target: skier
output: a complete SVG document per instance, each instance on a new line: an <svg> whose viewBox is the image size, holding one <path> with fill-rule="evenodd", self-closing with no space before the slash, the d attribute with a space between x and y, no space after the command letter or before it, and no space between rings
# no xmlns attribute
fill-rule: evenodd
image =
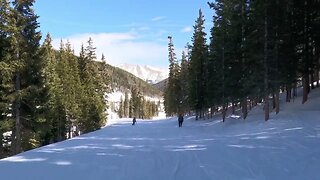
<svg viewBox="0 0 320 180"><path fill-rule="evenodd" d="M179 127L182 127L182 122L183 124L184 119L182 114L179 114L178 119Z"/></svg>
<svg viewBox="0 0 320 180"><path fill-rule="evenodd" d="M132 125L135 125L136 121L136 117L134 117L132 121L133 122Z"/></svg>

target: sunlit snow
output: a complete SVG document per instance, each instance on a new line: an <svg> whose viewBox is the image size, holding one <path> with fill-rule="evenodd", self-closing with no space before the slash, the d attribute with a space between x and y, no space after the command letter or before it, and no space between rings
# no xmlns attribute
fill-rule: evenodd
<svg viewBox="0 0 320 180"><path fill-rule="evenodd" d="M98 131L82 135L66 141L50 145L19 154L15 156L0 160L0 180L49 180L66 179L89 180L177 180L256 179L266 180L271 179L320 179L320 89L312 90L309 99L305 104L301 105L301 99L297 98L294 102L286 103L281 99L281 111L277 116L274 112L270 112L270 121L264 122L262 106L255 107L249 114L247 119L229 117L223 124L220 114L209 120L200 120L196 121L194 117L185 117L184 127L179 128L176 117L165 119L163 114L158 120L144 120L138 119L136 125L132 127L130 118L110 120L106 127Z"/></svg>

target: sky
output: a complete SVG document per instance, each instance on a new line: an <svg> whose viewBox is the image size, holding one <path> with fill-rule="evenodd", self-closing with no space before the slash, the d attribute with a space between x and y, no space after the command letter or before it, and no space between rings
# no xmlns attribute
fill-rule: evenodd
<svg viewBox="0 0 320 180"><path fill-rule="evenodd" d="M35 13L39 16L40 30L45 38L46 33L50 33L53 39L53 44L55 48L59 48L61 39L65 42L69 40L77 55L82 44L86 45L90 36L93 40L94 45L97 49L97 58L100 59L103 52L108 63L113 65L128 64L149 65L163 68L168 66L167 37L172 36L178 60L187 42L191 43L191 39L193 32L193 28L200 9L202 10L206 20L206 32L209 33L212 23L212 16L213 12L209 7L206 0L186 0L184 1L178 0L91 0L37 0L34 5Z"/></svg>
<svg viewBox="0 0 320 180"><path fill-rule="evenodd" d="M155 120L144 120L138 119L135 126L131 126L131 119L116 119L108 121L108 126L97 131L79 136L72 139L42 147L0 160L0 180L23 180L27 179L40 180L74 179L79 180L103 180L107 179L118 180L193 180L197 179L202 180L228 179L245 180L252 179L257 180L282 179L299 180L315 180L320 178L320 148L319 144L320 136L319 110L320 102L320 88L310 91L308 102L301 105L302 89L298 90L299 96L294 102L285 103L285 93L281 94L280 102L281 112L277 115L271 111L269 121L264 121L263 105L258 105L251 110L246 120L239 119L228 116L225 122L222 122L220 113L210 120L197 120L193 117L186 117L182 127L178 127L177 117Z"/></svg>

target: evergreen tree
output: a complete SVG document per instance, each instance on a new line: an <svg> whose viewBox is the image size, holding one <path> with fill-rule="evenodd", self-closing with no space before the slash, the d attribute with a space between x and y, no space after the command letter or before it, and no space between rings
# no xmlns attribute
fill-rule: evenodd
<svg viewBox="0 0 320 180"><path fill-rule="evenodd" d="M43 86L43 95L45 103L43 107L43 121L40 126L43 127L39 131L41 141L41 145L46 145L50 143L58 141L57 122L59 118L59 107L61 107L61 100L60 96L62 95L61 82L57 69L58 68L57 64L57 60L56 53L52 46L52 40L50 34L47 34L46 38L42 44L40 52L40 56L43 61L43 67L44 67L42 72L44 88Z"/></svg>
<svg viewBox="0 0 320 180"><path fill-rule="evenodd" d="M208 104L205 97L207 96L207 90L208 72L207 68L208 58L207 60L208 54L208 48L206 44L206 34L204 31L204 17L200 8L199 12L199 16L196 21L196 23L194 27L194 31L192 41L193 43L191 52L190 63L190 71L189 82L190 92L189 99L191 107L196 111L196 120L200 114L201 119L202 118L204 111Z"/></svg>
<svg viewBox="0 0 320 180"><path fill-rule="evenodd" d="M141 112L141 108L142 96L138 88L136 87L132 87L131 90L131 107L132 117L141 118L142 116Z"/></svg>
<svg viewBox="0 0 320 180"><path fill-rule="evenodd" d="M175 52L174 51L174 47L173 43L172 38L171 36L168 37L169 41L168 47L169 55L169 75L164 94L164 103L166 114L170 116L174 114L179 113L180 109L180 97L176 95L180 93L180 89L179 76L180 68L177 61Z"/></svg>
<svg viewBox="0 0 320 180"><path fill-rule="evenodd" d="M80 127L83 132L88 132L99 129L105 124L106 120L106 116L105 112L106 108L105 97L105 88L107 88L98 67L98 63L95 62L96 58L95 51L96 47L93 47L93 43L91 38L89 38L87 47L85 49L81 48L79 60L79 64L80 78L82 82L82 87L84 90L84 94L82 99L81 108L82 113L80 119Z"/></svg>
<svg viewBox="0 0 320 180"><path fill-rule="evenodd" d="M184 112L185 112L190 109L189 104L189 97L188 99L189 93L189 86L188 82L189 72L188 73L189 67L189 61L185 51L182 52L181 66L181 70L179 74L179 79L181 90L179 96L180 96L179 100L180 98L181 111Z"/></svg>
<svg viewBox="0 0 320 180"><path fill-rule="evenodd" d="M37 20L38 16L34 14L32 7L35 0L13 0L13 9L12 16L13 14L15 28L13 33L14 37L12 42L12 46L14 49L13 53L14 55L12 59L15 63L17 68L14 76L15 94L16 95L13 104L13 115L15 119L15 125L12 134L12 153L15 154L20 152L38 146L37 142L34 143L36 136L34 132L36 124L41 120L38 114L39 112L37 107L41 107L41 97L39 93L41 89L41 60L38 53L39 47L39 43L41 36L37 29L39 26Z"/></svg>
<svg viewBox="0 0 320 180"><path fill-rule="evenodd" d="M12 102L12 97L13 85L11 81L13 78L14 67L12 62L9 60L12 58L12 54L11 49L12 33L11 29L14 28L12 22L14 22L10 18L10 13L11 9L7 0L0 0L0 158L4 158L9 154L9 150L3 145L7 143L4 140L3 134L11 130L12 126L12 120L10 115L12 112L10 106Z"/></svg>
<svg viewBox="0 0 320 180"><path fill-rule="evenodd" d="M211 107L216 106L222 106L222 110L223 122L225 119L226 95L225 94L226 87L225 80L226 75L225 74L225 57L226 51L225 53L227 38L227 22L228 22L226 14L225 6L220 0L215 3L209 3L210 7L214 9L216 14L213 18L214 25L211 30L211 33L209 51L210 52L208 61L209 67L209 80L208 84L209 88L209 102Z"/></svg>
<svg viewBox="0 0 320 180"><path fill-rule="evenodd" d="M122 97L121 98L120 100L118 114L119 118L123 118L124 116L124 105Z"/></svg>
<svg viewBox="0 0 320 180"><path fill-rule="evenodd" d="M129 101L128 92L125 92L124 107L124 117L127 117L125 118L129 117Z"/></svg>

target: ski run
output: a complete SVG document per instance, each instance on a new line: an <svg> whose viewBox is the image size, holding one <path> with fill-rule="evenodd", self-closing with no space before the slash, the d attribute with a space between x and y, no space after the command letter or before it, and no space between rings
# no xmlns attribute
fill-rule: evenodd
<svg viewBox="0 0 320 180"><path fill-rule="evenodd" d="M251 110L246 120L229 116L223 124L220 115L208 120L196 120L191 116L186 116L182 128L178 127L177 117L155 120L144 120L138 119L135 126L131 125L131 119L122 119L109 122L107 126L98 131L82 135L66 141L46 146L0 160L0 180L56 180L60 179L91 180L200 180L227 179L257 179L261 180L278 179L303 179L310 180L320 178L320 92L317 88L311 92L309 101L302 105L300 97L289 103L285 103L282 97L281 102L281 112L277 115L271 111L269 122L264 121L262 105L258 106Z"/></svg>

